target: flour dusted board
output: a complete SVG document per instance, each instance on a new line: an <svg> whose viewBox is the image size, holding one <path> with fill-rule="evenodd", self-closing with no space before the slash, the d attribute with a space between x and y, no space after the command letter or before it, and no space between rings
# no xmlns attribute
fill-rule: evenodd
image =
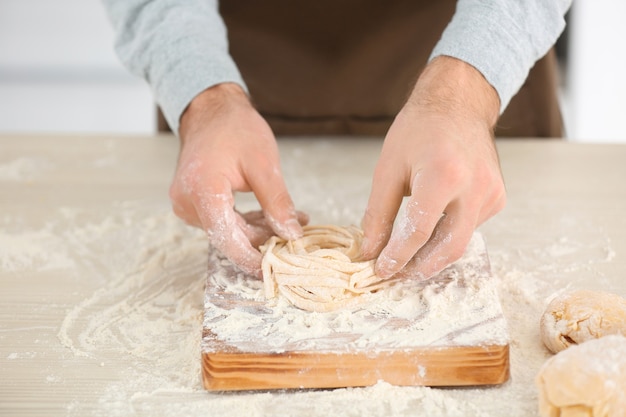
<svg viewBox="0 0 626 417"><path fill-rule="evenodd" d="M328 313L313 313L300 310L281 300L271 303L265 300L261 281L238 272L231 264L214 253L210 254L204 305L202 349L202 370L204 386L208 390L243 390L297 388L328 388L372 385L381 380L397 385L455 386L500 384L509 378L509 350L507 329L495 286L491 278L486 248L481 237L475 234L464 257L428 282L408 281L366 296L362 307Z"/></svg>

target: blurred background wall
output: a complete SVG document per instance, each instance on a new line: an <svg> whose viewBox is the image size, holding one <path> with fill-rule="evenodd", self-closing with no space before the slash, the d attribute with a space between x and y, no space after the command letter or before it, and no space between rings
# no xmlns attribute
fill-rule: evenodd
<svg viewBox="0 0 626 417"><path fill-rule="evenodd" d="M0 0L0 132L107 132L146 133L155 131L156 119L153 102L149 88L144 82L128 73L117 60L113 50L113 33L99 0Z"/></svg>
<svg viewBox="0 0 626 417"><path fill-rule="evenodd" d="M113 33L99 0L0 0L0 132L93 133L153 133L156 129L156 116L149 87L141 80L129 74L119 63L113 51ZM568 16L568 30L559 42L562 76L561 98L568 139L573 141L626 142L626 26L622 24L626 11L626 0L576 0Z"/></svg>
<svg viewBox="0 0 626 417"><path fill-rule="evenodd" d="M626 26L623 21L626 16L626 0L574 0L569 19L570 23L567 38L568 57L564 69L563 107L566 114L566 125L569 137L575 141L618 142L626 142Z"/></svg>

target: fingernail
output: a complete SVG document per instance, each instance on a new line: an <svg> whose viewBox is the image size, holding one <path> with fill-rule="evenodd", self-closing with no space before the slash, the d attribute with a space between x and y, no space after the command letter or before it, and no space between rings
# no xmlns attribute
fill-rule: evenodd
<svg viewBox="0 0 626 417"><path fill-rule="evenodd" d="M284 225L283 232L286 238L290 240L295 240L301 238L303 234L302 228L299 222L295 219L289 219Z"/></svg>
<svg viewBox="0 0 626 417"><path fill-rule="evenodd" d="M287 220L283 222L279 222L278 220L267 213L266 212L265 217L271 227L281 238L289 240L294 240L298 239L302 237L303 233L302 227L295 216L295 211L292 216Z"/></svg>
<svg viewBox="0 0 626 417"><path fill-rule="evenodd" d="M385 279L389 278L394 275L397 271L396 272L398 262L394 259L388 257L383 254L378 259L376 263L376 275L381 278Z"/></svg>

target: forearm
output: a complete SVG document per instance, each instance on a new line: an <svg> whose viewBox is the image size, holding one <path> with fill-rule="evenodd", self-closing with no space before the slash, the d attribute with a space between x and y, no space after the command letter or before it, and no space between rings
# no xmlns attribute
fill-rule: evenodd
<svg viewBox="0 0 626 417"><path fill-rule="evenodd" d="M102 0L116 32L116 51L123 64L133 73L144 78L150 84L154 95L173 131L178 134L180 117L193 98L206 89L217 84L228 82L238 84L245 89L245 85L235 64L228 53L228 43L226 29L218 11L217 0L189 0L182 2L171 0Z"/></svg>
<svg viewBox="0 0 626 417"><path fill-rule="evenodd" d="M420 76L410 96L407 104L416 106L421 109L429 109L428 111L451 115L450 120L461 117L463 121L475 123L484 123L487 130L493 130L499 116L500 102L497 92L479 71L471 65L459 59L446 56L438 56L431 61Z"/></svg>
<svg viewBox="0 0 626 417"><path fill-rule="evenodd" d="M189 134L193 135L197 129L201 129L203 125L223 107L235 104L239 106L252 107L246 92L237 84L231 83L220 83L204 90L193 98L193 99L183 112L180 118L179 136L183 145L186 138Z"/></svg>
<svg viewBox="0 0 626 417"><path fill-rule="evenodd" d="M440 55L455 57L468 63L478 70L497 91L500 101L500 112L504 111L511 99L521 87L534 63L544 55L554 45L565 25L564 16L571 4L571 0L526 0L506 1L480 0L459 0L454 17L446 29L431 55L431 60Z"/></svg>

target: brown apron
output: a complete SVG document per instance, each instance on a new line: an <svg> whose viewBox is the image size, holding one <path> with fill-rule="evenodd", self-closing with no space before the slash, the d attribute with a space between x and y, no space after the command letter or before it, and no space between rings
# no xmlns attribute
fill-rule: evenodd
<svg viewBox="0 0 626 417"><path fill-rule="evenodd" d="M320 0L299 1L293 0L221 0L220 11L228 29L231 54L236 62L249 89L253 102L277 135L327 134L383 136L406 99L441 34L453 15L456 1L452 0ZM557 100L556 60L552 51L534 66L526 82L499 120L496 135L522 137L559 137L563 135L561 117Z"/></svg>

